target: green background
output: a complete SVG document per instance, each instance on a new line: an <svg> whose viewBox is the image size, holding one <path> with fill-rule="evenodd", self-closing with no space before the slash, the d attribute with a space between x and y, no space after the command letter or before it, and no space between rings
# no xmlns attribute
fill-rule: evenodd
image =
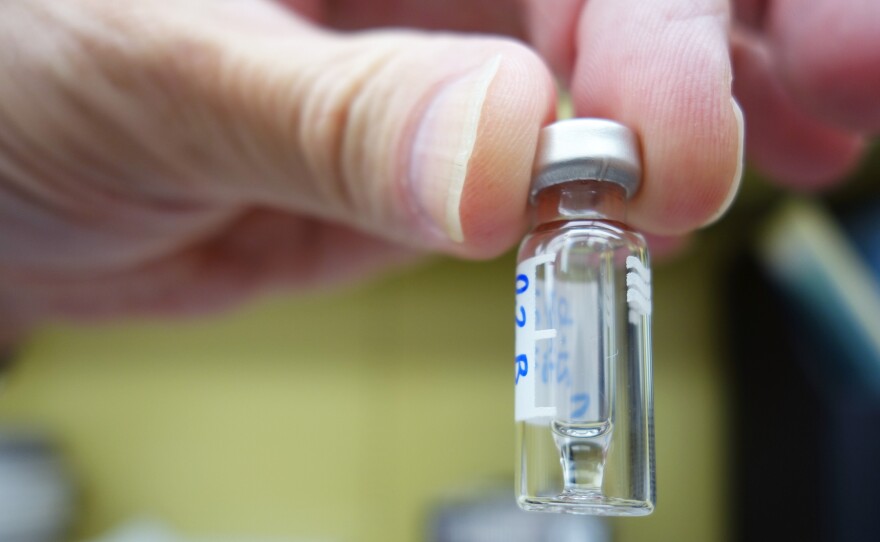
<svg viewBox="0 0 880 542"><path fill-rule="evenodd" d="M422 539L431 505L450 492L496 482L512 486L514 442L511 363L513 337L512 298L513 257L486 263L442 261L342 291L260 302L230 315L206 321L146 322L85 328L59 327L45 330L28 343L0 395L0 421L37 423L59 437L81 489L79 536L95 536L133 516L160 517L186 533L303 536L342 540L405 541ZM723 529L724 494L723 387L716 337L711 243L700 243L701 248L655 271L655 352L658 509L650 518L615 521L620 540L719 540Z"/></svg>

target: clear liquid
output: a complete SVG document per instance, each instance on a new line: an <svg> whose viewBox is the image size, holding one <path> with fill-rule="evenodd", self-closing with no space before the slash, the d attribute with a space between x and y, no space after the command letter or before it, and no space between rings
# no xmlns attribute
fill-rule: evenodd
<svg viewBox="0 0 880 542"><path fill-rule="evenodd" d="M559 453L563 476L563 492L572 493L601 495L606 462L613 429L611 422L589 423L569 423L553 421L550 425L555 445Z"/></svg>

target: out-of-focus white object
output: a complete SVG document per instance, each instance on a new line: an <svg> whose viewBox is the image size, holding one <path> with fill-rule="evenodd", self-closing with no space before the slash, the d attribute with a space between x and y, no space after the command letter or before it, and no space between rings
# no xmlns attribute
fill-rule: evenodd
<svg viewBox="0 0 880 542"><path fill-rule="evenodd" d="M164 523L155 520L139 519L130 522L108 534L90 542L330 542L327 540L295 538L297 539L285 538L247 537L241 536L237 537L223 536L201 537L184 537L176 533Z"/></svg>
<svg viewBox="0 0 880 542"><path fill-rule="evenodd" d="M479 488L445 499L434 511L428 524L428 542L608 542L612 539L604 518L594 516L535 514L523 511L510 499L508 486L494 489Z"/></svg>
<svg viewBox="0 0 880 542"><path fill-rule="evenodd" d="M834 340L841 352L840 356L828 360L828 370L839 373L846 368L856 375L855 381L876 393L880 393L880 285L869 267L840 226L818 205L806 201L792 200L768 224L759 244L760 254L764 263L781 285L822 328L826 336Z"/></svg>
<svg viewBox="0 0 880 542"><path fill-rule="evenodd" d="M160 523L146 520L139 520L127 524L107 535L93 541L94 542L179 542L180 540L172 531Z"/></svg>
<svg viewBox="0 0 880 542"><path fill-rule="evenodd" d="M50 439L35 431L24 429L0 428L0 541L29 542L55 542L63 540L72 515L73 502L72 485Z"/></svg>

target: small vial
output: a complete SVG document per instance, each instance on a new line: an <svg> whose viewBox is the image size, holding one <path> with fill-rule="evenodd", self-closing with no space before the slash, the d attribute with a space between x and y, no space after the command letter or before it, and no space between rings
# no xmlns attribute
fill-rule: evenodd
<svg viewBox="0 0 880 542"><path fill-rule="evenodd" d="M534 227L520 245L516 279L515 419L517 427L516 489L518 504L525 510L623 516L648 515L654 510L655 496L651 342L651 276L645 239L625 224L626 201L639 189L641 171L636 135L623 125L603 119L573 119L554 123L541 131L530 198Z"/></svg>

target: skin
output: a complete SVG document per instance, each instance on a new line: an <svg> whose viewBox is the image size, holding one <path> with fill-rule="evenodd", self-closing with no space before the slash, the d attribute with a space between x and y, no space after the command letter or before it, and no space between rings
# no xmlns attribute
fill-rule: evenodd
<svg viewBox="0 0 880 542"><path fill-rule="evenodd" d="M216 310L263 292L292 287L309 288L370 275L432 251L467 258L491 258L512 247L526 229L526 195L539 128L554 119L556 77L570 88L577 115L619 119L640 134L644 161L644 184L630 206L631 224L666 243L717 219L731 202L739 181L742 135L732 97L736 96L745 114L745 147L754 165L786 185L802 188L822 187L842 177L858 161L864 137L880 130L880 5L876 0L663 0L377 1L161 0L16 0L0 3L0 218L0 344L13 341L43 320L62 318L89 319L148 314L183 314ZM434 98L446 91L465 106L444 110L434 132L427 120ZM443 135L460 132L472 136L446 153ZM467 156L466 168L450 169L455 156ZM457 186L461 196L449 197L449 186Z"/></svg>

